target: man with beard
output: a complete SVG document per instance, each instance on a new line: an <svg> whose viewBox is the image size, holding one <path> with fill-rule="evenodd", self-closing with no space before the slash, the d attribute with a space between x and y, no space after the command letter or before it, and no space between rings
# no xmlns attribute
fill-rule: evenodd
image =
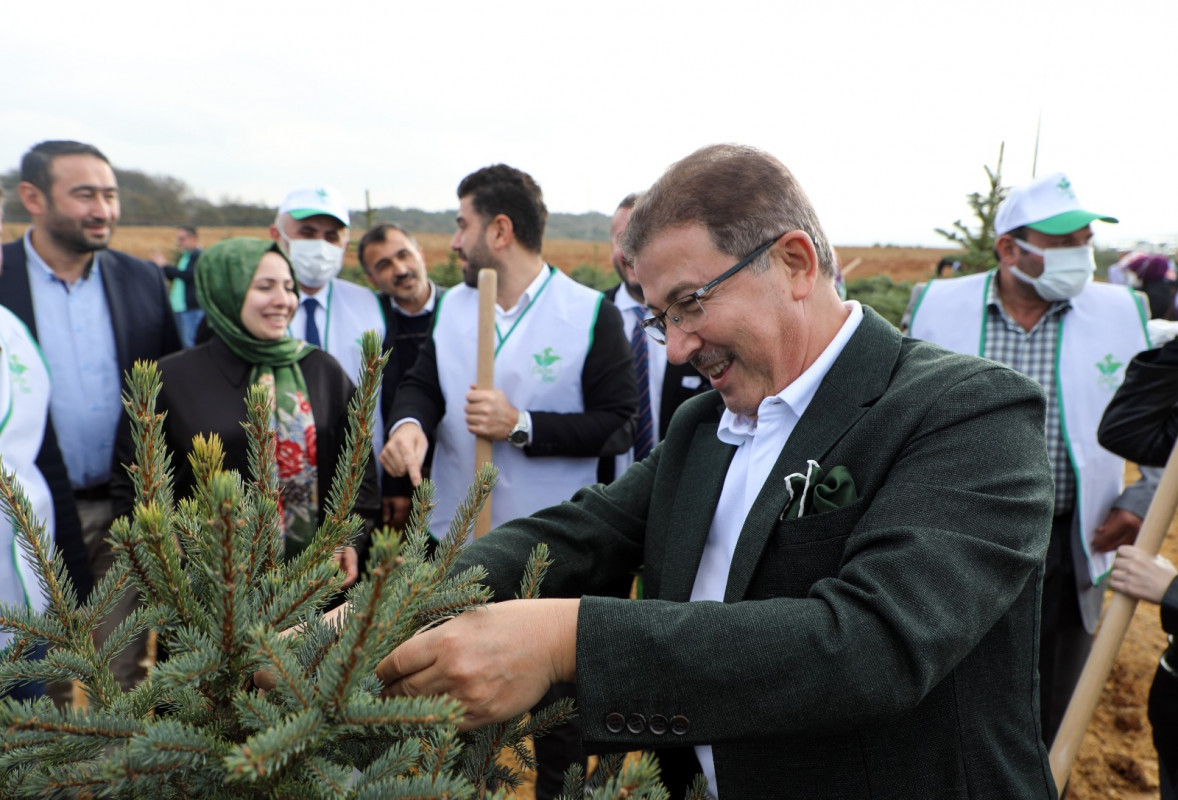
<svg viewBox="0 0 1178 800"><path fill-rule="evenodd" d="M633 463L646 457L665 432L676 409L686 400L710 387L695 368L688 364L669 364L665 348L654 345L642 329L641 321L649 315L641 286L637 280L633 265L626 257L620 243L631 213L640 196L632 192L622 200L614 213L611 223L611 260L621 282L605 292L606 297L620 310L624 329L633 354L639 395L639 407L634 423L634 444L629 450L615 457L602 457L598 471L598 482L609 483Z"/></svg>
<svg viewBox="0 0 1178 800"><path fill-rule="evenodd" d="M95 583L101 580L114 560L105 540L112 520L110 485L112 462L115 435L122 409L123 377L137 359L155 360L181 347L162 272L150 263L107 248L120 215L117 181L108 159L94 146L72 141L46 141L35 146L22 158L19 197L34 222L22 240L3 246L3 270L0 274L0 301L23 321L40 345L51 372L50 418L72 486ZM141 646L130 646L116 656L111 668L125 689L142 678ZM135 593L128 591L96 635L100 644L135 605Z"/></svg>
<svg viewBox="0 0 1178 800"><path fill-rule="evenodd" d="M473 476L476 436L493 440L493 460L500 477L492 497L492 522L498 524L563 500L595 480L598 457L620 453L630 446L629 434L614 435L626 427L637 406L634 370L617 309L599 293L580 285L543 260L541 246L547 211L539 185L523 171L501 164L479 169L460 182L457 230L450 245L461 261L465 283L450 290L438 305L432 336L399 388L389 417L394 423L380 461L393 476L408 474L414 486L420 482L430 432L437 439L432 474L437 490L431 526L434 538L443 539ZM559 726L535 741L538 760L537 799L557 796L566 765L582 761L578 726ZM495 389L479 389L472 384L477 372L478 272L485 267L497 272ZM572 690L561 684L540 701L541 707Z"/></svg>
<svg viewBox="0 0 1178 800"><path fill-rule="evenodd" d="M286 196L270 229L270 236L289 259L299 287L300 303L290 323L291 335L316 346L333 356L356 384L362 364L361 337L366 330L374 330L383 338L385 334L384 318L375 294L365 287L338 278L350 238L350 213L341 192L321 186L294 190ZM383 443L382 409L377 407L373 438L374 454L378 454Z"/></svg>
<svg viewBox="0 0 1178 800"><path fill-rule="evenodd" d="M427 276L423 254L415 238L400 226L383 222L371 228L360 240L357 251L358 259L369 280L378 291L378 299L384 316L386 331L383 348L393 350L383 372L380 407L383 418L387 420L399 383L414 363L422 345L429 337L439 293L438 287ZM412 486L407 476L395 478L385 473L381 483L385 523L400 529L408 519Z"/></svg>

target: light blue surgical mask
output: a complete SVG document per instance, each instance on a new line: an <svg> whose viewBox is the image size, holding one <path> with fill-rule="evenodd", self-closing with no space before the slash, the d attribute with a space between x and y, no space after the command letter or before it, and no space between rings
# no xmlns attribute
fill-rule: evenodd
<svg viewBox="0 0 1178 800"><path fill-rule="evenodd" d="M1049 301L1057 301L1070 299L1080 294L1091 281L1095 270L1094 248L1090 245L1044 249L1015 238L1016 244L1025 251L1040 256L1044 262L1043 273L1037 277L1028 276L1016 267L1011 267L1011 272L1019 279L1032 286L1042 299Z"/></svg>

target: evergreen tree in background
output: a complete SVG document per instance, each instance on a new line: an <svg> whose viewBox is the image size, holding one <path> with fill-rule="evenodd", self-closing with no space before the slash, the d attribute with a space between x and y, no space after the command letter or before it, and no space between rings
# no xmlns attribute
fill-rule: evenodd
<svg viewBox="0 0 1178 800"><path fill-rule="evenodd" d="M372 331L364 337L365 367L352 405L346 446L327 501L327 518L303 553L284 563L270 401L262 387L251 387L247 398L251 480L223 468L220 439L196 437L190 456L197 479L193 497L174 502L170 462L155 404L160 384L155 364L136 364L124 402L133 420L137 465L130 467L138 498L134 512L111 528L118 561L79 609L71 580L11 474L0 470L0 491L22 548L33 560L50 605L44 614L0 604L0 628L14 632L14 642L0 654L0 693L28 681L77 680L85 687L86 708L59 710L48 697L31 702L0 701L0 797L54 798L445 798L506 797L521 775L501 762L500 753L509 749L524 768L535 768L524 741L572 713L569 703L460 735L461 707L448 697L383 698L374 670L379 660L417 631L489 601L478 569L448 573L496 479L493 468L482 470L433 560L424 555L433 490L427 481L417 493L403 542L386 530L373 535L366 577L346 594L353 610L334 625L321 616L343 581L330 556L357 537L362 522L350 513L371 448L371 427L384 359ZM587 785L578 772L565 777L567 797L666 798L651 757L623 761L605 757ZM151 628L167 655L134 690L124 693L109 672L110 659L140 631ZM120 594L133 585L144 602L99 649L90 635ZM531 557L520 597L535 597L548 564L542 545ZM262 668L276 678L276 689L258 693L251 677ZM51 646L43 660L27 660L39 643Z"/></svg>
<svg viewBox="0 0 1178 800"><path fill-rule="evenodd" d="M964 273L978 272L996 268L998 264L994 254L995 240L995 219L998 207L1005 198L1009 190L1001 185L1001 175L1004 147L1002 142L996 168L992 170L984 165L990 187L986 194L975 192L968 195L967 200L980 224L979 228L975 233L960 220L954 222L951 230L936 228L936 233L963 248L964 252L961 256Z"/></svg>

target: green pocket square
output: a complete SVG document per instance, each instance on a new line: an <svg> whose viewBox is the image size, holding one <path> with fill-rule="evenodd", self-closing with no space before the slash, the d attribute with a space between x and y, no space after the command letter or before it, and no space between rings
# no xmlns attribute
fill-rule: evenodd
<svg viewBox="0 0 1178 800"><path fill-rule="evenodd" d="M795 519L804 516L811 516L839 509L853 503L857 498L854 482L848 469L842 466L837 466L827 471L810 459L806 474L794 473L785 478L791 498L780 518L784 520Z"/></svg>

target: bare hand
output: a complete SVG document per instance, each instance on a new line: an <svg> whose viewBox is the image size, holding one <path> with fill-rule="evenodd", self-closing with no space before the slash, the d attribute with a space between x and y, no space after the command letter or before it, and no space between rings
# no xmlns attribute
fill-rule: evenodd
<svg viewBox="0 0 1178 800"><path fill-rule="evenodd" d="M386 684L384 695L409 697L448 694L462 703L467 711L459 730L467 730L494 722L507 720L532 708L554 682L576 681L576 632L579 600L575 599L511 600L466 612L440 626L425 631L408 640L381 661L375 673Z"/></svg>
<svg viewBox="0 0 1178 800"><path fill-rule="evenodd" d="M1095 552L1107 552L1112 551L1123 545L1130 545L1134 543L1143 521L1141 517L1123 509L1113 508L1106 519L1096 530L1096 534L1091 545Z"/></svg>
<svg viewBox="0 0 1178 800"><path fill-rule="evenodd" d="M381 451L379 458L380 463L389 474L395 477L400 477L408 474L413 486L419 485L422 479L422 468L428 448L428 439L418 424L410 422L400 426L391 434Z"/></svg>
<svg viewBox="0 0 1178 800"><path fill-rule="evenodd" d="M358 555L356 550L353 546L348 546L335 551L334 558L341 572L345 573L345 582L340 589L346 589L353 585L357 580L359 576L358 567Z"/></svg>
<svg viewBox="0 0 1178 800"><path fill-rule="evenodd" d="M1172 563L1160 555L1150 559L1145 552L1134 546L1126 545L1118 548L1109 580L1110 585L1114 590L1140 600L1145 600L1155 603L1160 603L1170 585L1178 574Z"/></svg>
<svg viewBox="0 0 1178 800"><path fill-rule="evenodd" d="M403 496L382 497L382 523L396 530L402 529L408 521L411 508L411 498Z"/></svg>
<svg viewBox="0 0 1178 800"><path fill-rule="evenodd" d="M507 399L500 389L480 390L473 384L466 396L465 412L468 429L472 434L494 441L505 441L518 422L519 412Z"/></svg>

